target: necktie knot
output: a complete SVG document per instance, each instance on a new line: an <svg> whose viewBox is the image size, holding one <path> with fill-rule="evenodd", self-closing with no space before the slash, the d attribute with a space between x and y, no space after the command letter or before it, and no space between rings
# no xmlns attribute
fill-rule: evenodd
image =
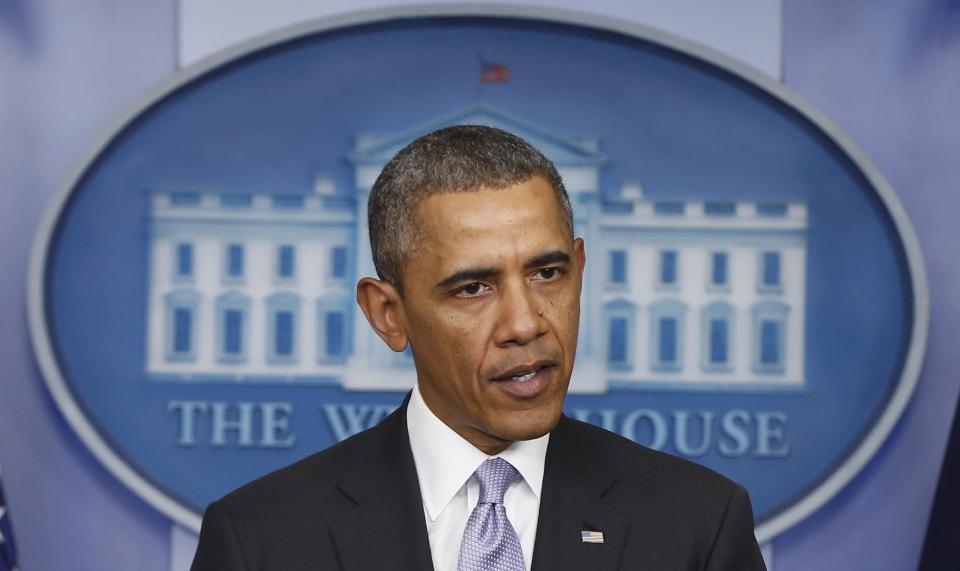
<svg viewBox="0 0 960 571"><path fill-rule="evenodd" d="M457 571L524 571L525 563L518 535L507 517L506 508L503 504L505 492L518 475L517 470L508 462L501 458L494 458L484 462L475 472L480 485L480 497L466 524L461 544Z"/></svg>
<svg viewBox="0 0 960 571"><path fill-rule="evenodd" d="M501 457L486 460L475 472L480 486L480 503L503 504L506 491L519 474L515 467Z"/></svg>

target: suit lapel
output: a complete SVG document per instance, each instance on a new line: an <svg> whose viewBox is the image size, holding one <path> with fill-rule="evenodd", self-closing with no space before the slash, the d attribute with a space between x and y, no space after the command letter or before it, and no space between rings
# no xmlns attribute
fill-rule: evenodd
<svg viewBox="0 0 960 571"><path fill-rule="evenodd" d="M586 446L579 446L572 440L570 421L562 416L559 424L551 435L547 453L538 527L534 550L533 570L574 569L613 570L618 568L631 523L629 519L604 501L604 497L617 483L611 472L595 451ZM581 539L581 531L598 531L603 533L603 543L584 543Z"/></svg>
<svg viewBox="0 0 960 571"><path fill-rule="evenodd" d="M355 504L355 508L349 511L330 528L342 569L370 571L385 569L396 569L432 571L432 561L418 480L407 433L405 400L402 406L374 429L378 434L364 447L338 480L338 488Z"/></svg>

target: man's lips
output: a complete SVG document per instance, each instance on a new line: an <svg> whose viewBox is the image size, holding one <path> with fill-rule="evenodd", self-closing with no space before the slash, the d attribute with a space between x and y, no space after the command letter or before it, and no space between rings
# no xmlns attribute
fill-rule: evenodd
<svg viewBox="0 0 960 571"><path fill-rule="evenodd" d="M521 398L532 398L541 394L552 381L557 369L556 365L553 361L543 360L521 365L509 369L499 376L492 379L493 385L514 397Z"/></svg>
<svg viewBox="0 0 960 571"><path fill-rule="evenodd" d="M544 369L555 366L554 361L543 359L531 363L518 365L509 369L498 376L493 378L494 381L516 381L523 382L531 380L538 372Z"/></svg>

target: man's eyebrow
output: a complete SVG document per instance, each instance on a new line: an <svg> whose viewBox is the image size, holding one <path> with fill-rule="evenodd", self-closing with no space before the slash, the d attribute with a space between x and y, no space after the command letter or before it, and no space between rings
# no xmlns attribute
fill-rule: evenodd
<svg viewBox="0 0 960 571"><path fill-rule="evenodd" d="M527 261L525 265L526 268L530 268L544 266L554 264L569 264L571 260L570 255L563 251L559 250L553 250L536 256Z"/></svg>
<svg viewBox="0 0 960 571"><path fill-rule="evenodd" d="M459 283L481 281L501 275L503 270L493 267L473 267L459 270L443 279L435 285L435 289L446 289ZM571 259L568 254L560 250L553 250L538 255L528 260L523 267L527 268L540 267L555 264L569 264Z"/></svg>
<svg viewBox="0 0 960 571"><path fill-rule="evenodd" d="M443 279L434 286L438 289L445 289L459 283L468 282L481 281L501 274L502 270L492 267L475 267L471 268L466 268L459 270L447 277Z"/></svg>

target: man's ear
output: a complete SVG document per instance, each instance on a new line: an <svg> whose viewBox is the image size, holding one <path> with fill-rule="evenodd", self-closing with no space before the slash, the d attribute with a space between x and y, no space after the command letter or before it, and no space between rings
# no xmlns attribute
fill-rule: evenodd
<svg viewBox="0 0 960 571"><path fill-rule="evenodd" d="M364 276L357 284L357 302L361 310L374 330L385 343L395 352L403 352L409 344L402 317L402 300L395 287L388 282Z"/></svg>
<svg viewBox="0 0 960 571"><path fill-rule="evenodd" d="M586 262L585 246L582 238L576 238L574 242L574 256L579 267L580 279L582 285L582 279L584 274Z"/></svg>
<svg viewBox="0 0 960 571"><path fill-rule="evenodd" d="M585 246L584 242L582 238L576 238L574 241L574 245L575 257L580 268L581 275L584 271L586 263Z"/></svg>

